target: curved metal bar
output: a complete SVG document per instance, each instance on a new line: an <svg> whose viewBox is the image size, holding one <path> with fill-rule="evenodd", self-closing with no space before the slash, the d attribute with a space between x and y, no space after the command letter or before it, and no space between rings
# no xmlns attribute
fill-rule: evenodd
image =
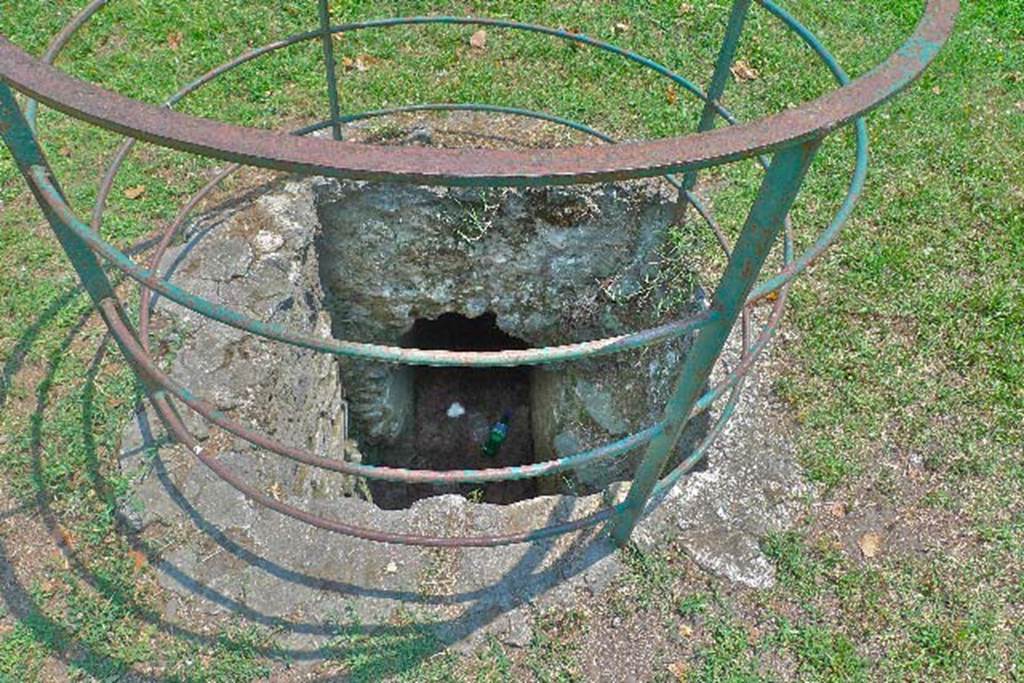
<svg viewBox="0 0 1024 683"><path fill-rule="evenodd" d="M443 103L410 106L375 110L347 116L337 121L324 122L293 131L293 135L304 135L343 122L349 122L404 112L421 111L484 111L525 116L562 125L613 144L614 139L587 125L566 118L525 109L482 104L451 104ZM219 66L182 88L165 102L165 106L170 107L215 78L238 66L275 50L315 37L318 32L306 32L256 48ZM136 140L129 138L120 145L99 188L89 227L98 233L102 222L102 215L116 176ZM148 263L149 270L156 269L175 232L201 198L238 168L233 165L205 187L186 204L166 231ZM668 182L683 193L713 230L723 247L728 251L719 228L699 199L691 191L683 190L681 182L667 175ZM87 7L73 22L74 28L63 33L47 53L51 62L71 36L96 10ZM149 307L152 291L143 286L140 304L140 331L144 348L148 349ZM635 54L623 51L625 56L653 68L677 82L686 80L661 65ZM726 108L717 103L708 102L731 125L736 125L736 120ZM340 26L339 31L349 30L354 26L363 28L367 25ZM707 100L695 87L688 87L690 91ZM602 43L599 47L618 49ZM96 9L103 4L97 0Z"/></svg>
<svg viewBox="0 0 1024 683"><path fill-rule="evenodd" d="M678 483L681 478L695 467L704 457L707 451L720 435L736 410L742 391L742 379L733 389L728 402L724 407L714 427L709 431L696 449L691 454L655 485L644 514L650 512L652 506L656 506L662 494L667 492Z"/></svg>
<svg viewBox="0 0 1024 683"><path fill-rule="evenodd" d="M743 358L734 370L724 380L700 397L694 405L693 415L697 415L709 409L711 405L730 389L740 384L758 358L768 346L776 334L785 306L788 296L789 284L783 285L778 299L775 303L771 316L759 335L752 345L744 344Z"/></svg>
<svg viewBox="0 0 1024 683"><path fill-rule="evenodd" d="M503 367L551 364L616 353L667 341L698 329L713 318L713 313L705 312L640 332L597 340L547 348L490 352L461 352L424 350L318 338L292 332L280 326L255 320L236 311L195 296L160 278L150 270L141 267L122 252L106 242L83 224L65 203L42 167L32 167L31 178L47 205L80 238L97 254L130 277L164 296L209 318L255 335L308 349L379 362L446 367Z"/></svg>
<svg viewBox="0 0 1024 683"><path fill-rule="evenodd" d="M549 122L565 126L609 143L615 143L614 139L585 124L546 113L518 108L481 104L437 103L374 110L340 117L337 123L346 123L403 113L425 111L477 111L521 116ZM231 164L219 173L184 204L173 220L165 229L157 246L147 262L147 268L155 273L172 240L197 205L224 180L241 168L239 164ZM127 139L119 148L99 190L90 227L93 231L98 232L104 207L118 170L136 140ZM151 311L152 290L142 285L141 292L139 318L139 332L145 351L149 349L149 327ZM687 191L685 195L713 230L723 239L721 231L708 210L699 198ZM331 127L334 122L324 121L291 131L292 135L304 135ZM682 184L671 176L664 179L680 191Z"/></svg>
<svg viewBox="0 0 1024 683"><path fill-rule="evenodd" d="M712 100L693 82L659 63L636 53L609 43L566 31L517 22L468 18L423 17L408 19L379 20L338 25L327 29L333 35L365 29L410 24L434 24L451 23L495 26L546 34L581 43L621 56L666 77L699 99L730 124L734 125L738 122L729 111L719 103ZM250 50L214 68L186 85L164 102L166 108L172 107L193 92L222 75L244 64L263 56L290 46L323 37L322 30L298 33ZM53 41L42 59L44 63L51 64L73 36L108 0L93 0ZM33 128L38 101L32 98L28 102L29 121ZM123 158L136 140L130 137L117 152ZM574 128L568 119L556 121ZM114 163L110 171L115 174L118 163ZM103 202L97 200L97 207Z"/></svg>
<svg viewBox="0 0 1024 683"><path fill-rule="evenodd" d="M374 110L347 115L338 120L342 123L346 123L403 113L430 111L477 111L522 116L565 126L608 143L615 144L615 139L583 123L542 112L518 108L484 104L444 103L433 103ZM155 272L172 239L191 212L205 196L212 192L218 184L242 167L233 163L202 188L180 209L175 218L167 227L147 264L149 270ZM98 233L106 200L121 165L136 141L128 138L119 147L99 189L90 228ZM729 250L724 234L703 202L694 193L683 189L680 181L668 175L664 179L683 194L713 231L727 255ZM149 343L150 304L153 291L143 285L140 302L139 331L144 348L148 351ZM334 122L324 121L292 131L291 135L304 135L331 127ZM727 109L721 107L726 119L732 124L736 121ZM787 247L791 247L792 234L786 230ZM744 312L744 331L748 328Z"/></svg>
<svg viewBox="0 0 1024 683"><path fill-rule="evenodd" d="M615 139L585 124L566 118L544 112L515 107L477 103L445 103L441 102L409 105L371 110L345 115L338 120L342 123L348 123L406 113L429 112L443 112L462 111L494 113L526 117L557 124L591 136L608 143L616 143Z"/></svg>
<svg viewBox="0 0 1024 683"><path fill-rule="evenodd" d="M347 115L338 121L345 123L402 113L425 111L477 111L524 116L563 125L606 142L614 144L613 138L585 124L546 113L517 108L483 104L436 103L381 109ZM239 169L240 165L234 164L222 171L187 202L165 230L159 243L149 260L147 267L150 271L154 271L177 231L201 200L221 182ZM104 205L119 167L135 141L130 139L124 142L118 150L99 191L91 225L93 231L98 231ZM723 232L709 211L698 197L689 191L683 190L681 182L667 175L665 180L683 193L711 228L724 251L728 256L729 248ZM149 345L148 334L152 291L143 285L140 303L140 333L144 348L148 350ZM292 135L304 135L330 127L332 122L324 121L292 131ZM792 250L792 233L787 229L786 236L787 254ZM744 346L749 325L744 312Z"/></svg>
<svg viewBox="0 0 1024 683"><path fill-rule="evenodd" d="M165 106L171 106L196 89L220 75L252 59L292 44L318 36L320 32L311 32L304 34L299 34L251 51L218 67L186 86L168 100ZM98 231L105 203L113 184L117 172L133 145L134 140L126 140L119 148L111 165L101 185L93 212L91 226L94 231ZM464 109L475 107L482 111L497 111L528 116L561 124L592 135L608 142L614 142L611 138L587 126L562 118L542 113L508 107L498 107L490 105L433 105L437 108L451 106ZM551 363L583 357L590 354L590 350L599 341L563 347L566 356L560 356L557 349L537 350L527 350L527 358L512 358L510 364L525 364L530 362L529 357L535 355L537 351L555 351L554 355L549 359L537 362ZM662 66L652 61L635 54L598 41L590 41L593 45L609 50L650 67L681 84L689 84L686 80ZM143 310L140 321L143 335L144 347L148 347L148 306L151 294L148 288L144 287L141 304ZM154 270L162 253L166 250L174 231L168 228L149 265L149 269ZM336 27L336 31L340 32L377 25L392 25L403 22L370 22ZM547 29L511 22L492 22L481 19L482 23L549 32ZM295 131L298 136L333 124L333 122L326 122ZM456 358L449 358L442 362L435 360L425 360L422 364L463 364ZM181 212L175 222L182 219L196 202L190 202L185 211ZM481 362L477 367L488 367L487 359L473 359L468 362ZM626 341L626 345L617 350L633 348L628 340L615 339L615 342ZM186 307L193 308L172 296L167 297ZM735 121L727 111L722 110L724 117L730 121ZM690 84L688 88L700 97L700 91ZM470 20L459 19L456 23L480 23ZM560 31L553 31L555 35L573 36ZM387 111L379 111L370 115L385 115ZM498 354L456 354L465 356ZM496 364L503 365L509 363L500 359ZM360 349L353 354L359 357L367 357L360 354ZM609 348L603 352L612 353L617 349ZM643 347L655 341L638 343ZM504 352L505 358L516 352ZM415 363L410 359L396 362ZM673 179L668 180L678 187L678 182ZM696 197L691 197L695 204L699 203ZM390 351L395 352L398 347L390 347ZM351 120L358 120L358 117L347 117ZM212 189L212 183L203 190ZM206 302L209 307L214 307L212 303ZM702 215L707 215L707 211L701 211ZM84 21L76 22L79 27ZM225 320L220 320L228 324L233 324ZM684 335L689 329L679 333ZM321 340L312 339L313 343ZM432 21L420 23L437 23ZM230 171L221 175L229 175ZM144 286L148 283L140 281ZM70 31L68 37L74 32Z"/></svg>
<svg viewBox="0 0 1024 683"><path fill-rule="evenodd" d="M339 120L346 123L376 117L415 111L481 111L524 116L565 126L615 145L615 139L585 124L562 117L520 108L481 104L438 103L381 109L349 115ZM257 48L218 67L184 87L166 101L165 106L171 106L218 76L248 61L296 42L314 37L315 33L301 34ZM106 201L120 167L136 141L127 138L118 149L100 186L89 226L98 233ZM224 171L190 200L167 229L148 263L149 270L155 270L173 235L201 198L238 167L233 166ZM842 85L850 82L830 53L794 18L783 13L782 20L791 25L825 61ZM721 246L728 254L728 248L721 230L699 198L691 192L682 188L682 183L671 176L665 176L668 182L682 192L712 229ZM858 171L844 206L849 214L856 202L856 197L866 175L867 155L858 153ZM140 327L144 348L148 348L149 308L152 292L143 286L140 304ZM293 135L303 135L332 126L334 122L325 121L293 131ZM717 110L732 126L737 121L725 107L716 105ZM866 127L861 120L857 125L864 130L864 144L858 146L858 152L866 149ZM808 263L818 254L805 254L803 260ZM54 58L60 51L51 47L47 54ZM75 24L76 29L84 23L83 17L76 17ZM791 248L791 235L786 232L787 248ZM70 31L64 34L63 43L74 33ZM775 288L760 293L763 298ZM749 324L744 320L745 334Z"/></svg>
<svg viewBox="0 0 1024 683"><path fill-rule="evenodd" d="M438 24L484 26L537 33L583 44L622 57L668 78L701 100L709 104L728 121L730 115L716 103L710 102L706 94L691 81L661 64L642 55L607 42L581 34L520 22L473 17L426 16L422 17L405 17L354 22L329 27L330 34L342 34L367 29L412 25L427 25ZM187 85L183 90L191 90L244 63L271 52L303 42L320 38L323 34L322 29L295 34L251 50L216 68ZM170 104L178 101L172 97Z"/></svg>
<svg viewBox="0 0 1024 683"><path fill-rule="evenodd" d="M754 289L748 299L748 303L754 303L777 291L796 276L801 273L834 243L843 227L851 215L860 197L866 182L869 162L869 139L867 125L862 117L855 122L856 158L854 172L846 197L830 224L815 243L790 263L779 273ZM770 0L758 0L764 8L791 28L823 61L840 84L844 86L850 83L848 75L828 49L797 19Z"/></svg>
<svg viewBox="0 0 1024 683"><path fill-rule="evenodd" d="M112 319L119 332L125 334L123 345L131 363L145 372L151 384L181 401L192 410L215 425L253 444L295 461L323 469L375 480L422 484L451 483L480 483L534 478L580 467L594 462L619 456L648 442L664 429L658 424L605 446L555 460L528 465L480 470L418 470L359 464L336 458L320 457L306 451L285 445L274 439L246 427L231 419L211 404L193 393L162 371L135 340L118 314L116 301L108 300L100 306L104 308L105 318Z"/></svg>
<svg viewBox="0 0 1024 683"><path fill-rule="evenodd" d="M221 75L259 57L295 44L322 36L322 30L296 34L250 50L220 65L186 85L165 101L164 106L170 108L192 93ZM590 41L595 47L620 54L633 61L649 67L666 76L713 107L729 124L735 124L736 120L727 109L714 102L708 102L707 96L688 80L661 65L636 54L599 41ZM92 230L99 232L108 197L121 166L137 140L128 137L119 147L99 187L90 222ZM108 0L95 0L82 10L51 43L42 59L46 63L52 63L70 39ZM547 120L585 132L610 142L614 141L595 130L569 120L540 113L507 108L507 113L517 113ZM144 348L148 348L149 303L152 295L150 290L143 288L140 306L140 327ZM172 237L170 228L149 261L150 270L156 268ZM333 33L350 31L382 24L378 22L365 22L361 24L348 24L329 29ZM28 103L29 121L33 129L38 100L30 99ZM687 193L688 197L702 215L708 215L697 198ZM555 33L576 39L575 35L560 31ZM680 184L672 178L666 179L679 189ZM302 129L308 133L320 128ZM204 191L211 191L213 187L208 186ZM502 22L510 26L515 22ZM522 24L515 26L526 27L530 25ZM226 178L231 172L221 175ZM180 214L177 219L185 220Z"/></svg>
<svg viewBox="0 0 1024 683"><path fill-rule="evenodd" d="M458 111L485 112L520 116L545 121L566 127L596 138L610 144L621 144L614 138L584 123L544 112L521 108L479 103L428 103L371 110L345 115L339 120L344 124L374 118L406 113L437 111ZM688 190L683 190L682 183L671 175L665 175L664 180L678 190L685 192L687 199L697 207L704 219L710 223L710 213L697 197ZM323 121L292 132L293 135L304 135L310 132L326 129L332 125L330 121ZM720 107L720 113L730 125L738 125L738 121L726 107ZM767 166L767 160L763 157L757 157L763 168Z"/></svg>
<svg viewBox="0 0 1024 683"><path fill-rule="evenodd" d="M53 64L57 57L74 35L101 9L107 4L110 0L93 0L78 13L55 37L48 46L46 51L41 58L42 63ZM29 99L26 104L25 117L31 129L35 134L38 108L38 101L34 99Z"/></svg>
<svg viewBox="0 0 1024 683"><path fill-rule="evenodd" d="M857 163L850 189L842 207L825 234L795 264L790 257L783 272L757 288L751 297L751 303L774 292L804 269L834 241L840 229L852 211L866 178L867 162L867 134L864 120L857 120ZM404 111L449 110L463 109L524 115L561 124L611 143L615 140L590 127L564 118L526 110L485 105L415 105L388 110L379 110L346 117L347 122ZM848 77L825 46L796 19L769 0L760 0L763 6L797 33L823 60L842 86L850 82ZM217 68L187 86L167 102L168 107L190 92L230 69L263 54L312 37L312 33L302 34L256 49ZM53 42L42 60L51 63L69 39L107 0L93 0ZM91 223L94 230L98 229L104 201L117 170L135 140L128 139L120 149L101 188ZM148 349L148 301L152 292L143 287L140 323L144 347ZM687 191L687 196L714 231L722 247L728 250L720 230L696 197ZM696 409L703 410L725 390L724 386L706 394ZM150 263L153 269L170 240L170 229L164 236ZM736 121L723 106L718 111L730 124ZM187 206L179 213L178 220L183 220L191 207ZM680 189L680 182L668 176L668 181ZM216 181L203 189L213 189ZM34 109L35 101L30 101L29 108ZM744 333L749 325L744 320ZM228 176L230 172L220 174L222 178ZM791 251L791 240L786 247Z"/></svg>
<svg viewBox="0 0 1024 683"><path fill-rule="evenodd" d="M158 394L152 398L154 405L161 416L169 425L174 437L191 450L196 457L219 477L252 501L292 518L321 529L373 542L430 547L493 547L538 541L595 526L611 518L620 511L621 505L603 509L587 517L530 531L512 534L474 537L441 537L389 532L353 525L310 513L294 506L279 501L247 484L206 450L182 425L165 397Z"/></svg>
<svg viewBox="0 0 1024 683"><path fill-rule="evenodd" d="M173 221L163 230L159 241L152 253L146 267L151 271L156 272L163 257L175 236L196 206L224 180L238 171L242 167L236 164L231 164L220 172L195 194L180 208ZM144 351L149 352L149 328L151 316L151 306L153 290L145 286L140 286L139 321L139 333ZM97 207L101 199L102 195L97 200ZM93 230L98 230L94 223Z"/></svg>
<svg viewBox="0 0 1024 683"><path fill-rule="evenodd" d="M169 402L165 392L157 388L157 378L151 374L153 367L140 366L139 370L151 401L174 438L191 450L193 454L219 477L251 500L285 515L322 529L370 541L430 547L491 547L537 541L592 527L611 518L621 510L622 504L604 508L586 517L529 531L511 534L474 537L441 537L389 532L353 525L310 513L280 501L250 486L208 452L186 428ZM100 301L99 307L105 321L117 339L140 350L131 329L122 318L116 301L108 298Z"/></svg>
<svg viewBox="0 0 1024 683"><path fill-rule="evenodd" d="M594 461L618 456L649 441L660 430L658 425L603 447L557 460L520 467L473 471L441 472L367 466L316 456L306 451L290 448L227 420L209 404L195 400L187 390L179 385L169 386L166 380L158 382L163 389L169 391L201 415L240 437L285 457L313 466L372 479L418 483L477 483L538 477L580 467ZM748 349L749 322L744 311L743 332L744 363L731 373L730 378L705 395L695 409L695 414L703 412L728 389L738 390L743 377L772 336L781 316L786 297L780 297L771 320L754 347ZM152 258L157 262L176 230L204 195L238 168L234 166L224 170L213 179L180 210L174 222L170 224ZM135 364L153 366L152 361L145 354L148 349L146 330L148 321L146 296L151 291L143 287L142 315L140 319L140 334L143 343L141 355L134 357ZM559 118L540 113L479 104L480 110L517 114L550 120ZM449 105L439 104L400 108L407 110L444 110L450 107L475 110L478 105ZM354 120L399 113L395 110L380 110L345 117ZM575 124L576 129L608 141L612 139L583 124ZM300 129L295 134L304 134L327 127L329 123L319 123ZM721 246L728 255L729 247L720 229L715 232ZM787 260L791 260L792 238L787 235Z"/></svg>
<svg viewBox="0 0 1024 683"><path fill-rule="evenodd" d="M759 154L817 138L869 112L910 84L932 60L950 34L959 0L928 0L924 16L912 37L881 66L847 86L800 106L748 124L683 137L610 146L521 151L383 147L336 141L328 143L224 124L147 105L68 76L28 55L5 38L0 38L0 76L19 90L63 112L122 134L178 149L225 160L288 171L354 178L447 185L480 185L567 184L659 175L701 168Z"/></svg>
<svg viewBox="0 0 1024 683"><path fill-rule="evenodd" d="M297 43L314 39L322 34L318 31L297 34L253 49L222 64L187 84L163 103L169 109L189 95L218 77L254 59ZM108 170L107 175L100 189L94 212L93 229L98 229L98 219L97 214L101 214L113 181L125 156L137 140L129 137L119 148ZM512 113L539 118L564 125L598 137L610 143L616 142L591 128L565 118L514 108L504 108L506 113ZM678 74L637 54L626 51L627 57L641 64L655 64L657 71L683 86L701 100L707 102L707 96L689 81ZM59 46L56 40L47 54L52 52L51 61L71 36L93 14L87 9L73 21L74 29L62 32ZM728 109L717 103L711 103L718 114L732 126L738 122ZM314 128L301 129L310 132L333 125L333 121L327 121ZM367 114L371 117L398 110L378 110ZM335 29L339 31L350 30L360 24L350 24ZM358 120L365 117L357 114L355 118L346 116L346 121ZM99 5L110 0L93 0ZM30 100L30 105L37 105L36 100ZM678 187L679 182L668 179ZM297 131L293 134L304 134Z"/></svg>

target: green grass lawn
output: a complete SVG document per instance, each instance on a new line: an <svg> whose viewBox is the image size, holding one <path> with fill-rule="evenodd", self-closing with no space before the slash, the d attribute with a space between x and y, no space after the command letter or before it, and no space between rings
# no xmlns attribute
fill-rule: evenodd
<svg viewBox="0 0 1024 683"><path fill-rule="evenodd" d="M783 350L788 360L776 387L791 408L802 463L821 495L795 530L763 539L781 580L769 591L742 589L704 575L675 547L654 555L627 554L631 571L599 603L542 618L530 646L516 650L495 641L468 658L451 654L432 638L341 634L322 670L358 680L581 680L583 651L611 620L640 621L660 637L654 679L707 681L1024 680L1024 60L1024 0L966 0L955 35L932 69L908 94L871 116L872 164L867 190L840 242L794 289ZM0 541L0 681L119 680L128 674L184 681L246 681L289 672L270 631L238 622L202 640L159 627L162 595L147 561L114 522L114 503L122 486L114 459L120 429L140 392L115 350L99 351L104 333L5 149L0 152ZM344 111L427 101L479 101L551 111L627 139L682 134L694 128L700 108L653 76L608 57L536 37L491 32L486 51L469 47L470 28L372 30L338 40ZM112 0L66 50L59 64L70 72L145 101L160 102L183 83L248 47L317 25L313 0L190 2L183 0ZM728 2L617 2L387 2L334 3L336 21L403 14L477 14L561 26L620 42L704 83L709 78ZM206 88L181 109L252 126L290 126L325 116L319 43L311 42L244 67ZM732 84L725 100L747 121L828 91L833 83L810 53L757 8L739 55L758 77ZM120 176L102 233L121 247L140 241L205 181L212 163L141 145ZM912 29L921 3L906 0L786 0L782 4L816 31L852 76L862 74L891 52ZM101 170L119 140L44 109L39 122L51 161L80 215L89 215ZM826 143L794 212L798 239L806 245L837 209L853 163L850 134L840 134ZM36 55L85 2L81 0L0 0L0 32ZM745 163L705 174L724 222L735 226L756 188L757 170ZM878 554L865 558L858 544L868 532L879 536Z"/></svg>

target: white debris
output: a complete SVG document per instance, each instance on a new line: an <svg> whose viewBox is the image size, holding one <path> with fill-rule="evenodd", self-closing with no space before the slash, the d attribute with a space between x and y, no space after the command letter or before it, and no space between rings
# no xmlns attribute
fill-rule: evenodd
<svg viewBox="0 0 1024 683"><path fill-rule="evenodd" d="M265 253L270 253L278 251L284 245L285 241L281 235L265 230L261 230L255 237L256 246L259 251Z"/></svg>
<svg viewBox="0 0 1024 683"><path fill-rule="evenodd" d="M458 402L454 402L447 411L447 416L453 419L461 417L465 415L466 411L464 407Z"/></svg>

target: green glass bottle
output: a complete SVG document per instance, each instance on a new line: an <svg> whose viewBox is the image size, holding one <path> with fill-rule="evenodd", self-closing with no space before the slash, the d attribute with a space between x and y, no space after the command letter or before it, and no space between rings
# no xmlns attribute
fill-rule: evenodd
<svg viewBox="0 0 1024 683"><path fill-rule="evenodd" d="M500 421L499 421L492 426L487 439L483 445L482 450L484 456L490 458L495 457L506 440L508 435L511 412L506 410Z"/></svg>

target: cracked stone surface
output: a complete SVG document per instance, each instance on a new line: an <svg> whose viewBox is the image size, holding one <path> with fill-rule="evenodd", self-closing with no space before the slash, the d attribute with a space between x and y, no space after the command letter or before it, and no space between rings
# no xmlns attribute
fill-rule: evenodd
<svg viewBox="0 0 1024 683"><path fill-rule="evenodd" d="M493 189L438 188L351 182L317 184L314 188L321 233L319 241L321 276L335 338L396 345L419 319L433 320L451 312L470 318L492 313L501 331L537 348L600 339L652 327L698 310L690 301L672 306L659 270L666 230L674 211L674 197L661 180L562 188L515 188ZM674 383L674 373L690 341L685 338L647 348L642 354L626 354L533 369L531 400L534 461L548 460L590 449L643 429L656 421ZM412 369L343 359L342 376L348 395L353 431L364 447L397 447L413 427ZM633 471L634 457L575 471L549 492L596 491ZM387 459L392 466L423 467L414 448Z"/></svg>
<svg viewBox="0 0 1024 683"><path fill-rule="evenodd" d="M279 628L279 643L287 652L309 652L337 635L339 624L391 627L402 614L430 627L444 642L471 647L488 632L513 645L528 643L534 611L601 593L621 570L621 563L599 528L532 544L493 549L438 550L373 544L322 531L250 503L182 448L164 443L161 427L148 410L141 408L124 433L120 467L134 482L120 514L162 558L156 569L161 584L169 593L163 617L189 631L206 619L234 615ZM811 492L791 458L783 407L773 397L769 372L755 373L748 383L736 417L710 453L708 468L685 478L638 528L635 539L643 547L671 535L710 571L753 586L769 586L775 578L757 543L767 531L786 529ZM339 197L340 186L314 180L288 180L250 200L205 214L191 226L188 243L169 252L164 263L180 286L261 319L327 338L338 332L331 319L330 296L320 284L324 268L318 246L316 191ZM172 375L240 420L288 444L307 447L326 457L362 458L342 430L342 378L332 357L259 340L158 301L157 356L174 356L166 364ZM504 506L474 503L454 494L421 499L405 510L379 510L350 478L307 468L258 450L191 417L186 422L214 453L241 475L287 503L351 523L384 530L443 535L508 533L578 518L599 509L607 495L547 495ZM565 385L600 433L631 429L639 414L615 408L618 395L607 382L585 372ZM549 343L536 320L505 318L505 326L532 342ZM670 375L680 356L642 356L637 382L649 382L655 361ZM383 321L380 334L394 335L413 313ZM487 295L468 292L457 309L473 312L472 301ZM587 334L615 329L598 320Z"/></svg>

